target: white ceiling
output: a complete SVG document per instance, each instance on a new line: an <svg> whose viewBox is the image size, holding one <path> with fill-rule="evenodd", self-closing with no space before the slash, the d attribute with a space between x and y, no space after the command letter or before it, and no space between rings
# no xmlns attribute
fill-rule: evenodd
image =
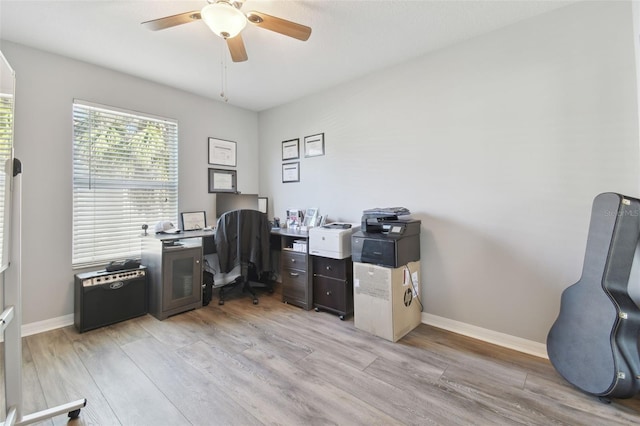
<svg viewBox="0 0 640 426"><path fill-rule="evenodd" d="M155 32L139 25L144 21L203 8L207 1L173 0L104 0L62 1L0 0L0 38L102 66L221 101L223 57L226 57L228 103L240 107L260 111L342 83L460 41L474 37L565 5L572 1L482 0L460 1L412 0L362 0L358 1L302 0L247 0L242 8L244 12L255 10L313 27L310 40L303 42L250 25L242 32L249 59L246 63L233 63L229 58L225 43L199 21Z"/></svg>

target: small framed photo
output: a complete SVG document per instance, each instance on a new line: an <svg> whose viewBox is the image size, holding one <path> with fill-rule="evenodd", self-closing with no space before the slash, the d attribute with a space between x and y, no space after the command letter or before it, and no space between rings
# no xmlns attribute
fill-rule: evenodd
<svg viewBox="0 0 640 426"><path fill-rule="evenodd" d="M212 165L218 165L236 167L236 142L209 137L208 140L208 163Z"/></svg>
<svg viewBox="0 0 640 426"><path fill-rule="evenodd" d="M315 227L318 219L318 208L307 208L304 217L303 226L308 227Z"/></svg>
<svg viewBox="0 0 640 426"><path fill-rule="evenodd" d="M300 158L300 154L299 139L290 139L292 140L282 141L282 161L296 159Z"/></svg>
<svg viewBox="0 0 640 426"><path fill-rule="evenodd" d="M214 169L209 167L208 172L208 192L212 193L222 192L237 193L237 174L236 170Z"/></svg>
<svg viewBox="0 0 640 426"><path fill-rule="evenodd" d="M195 212L181 212L182 228L183 231L200 230L206 227L206 216L205 211L199 211Z"/></svg>
<svg viewBox="0 0 640 426"><path fill-rule="evenodd" d="M282 164L282 183L296 182L300 182L300 171L299 162L292 162L290 163L286 163Z"/></svg>
<svg viewBox="0 0 640 426"><path fill-rule="evenodd" d="M310 157L321 156L325 154L324 143L324 133L304 137L305 149L305 157Z"/></svg>

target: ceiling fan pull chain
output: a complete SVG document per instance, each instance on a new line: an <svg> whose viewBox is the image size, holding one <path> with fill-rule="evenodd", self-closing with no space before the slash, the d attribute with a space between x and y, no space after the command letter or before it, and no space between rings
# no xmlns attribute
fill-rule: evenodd
<svg viewBox="0 0 640 426"><path fill-rule="evenodd" d="M228 97L226 96L227 88L227 75L226 56L225 51L221 49L221 91L220 95L224 102L228 102Z"/></svg>

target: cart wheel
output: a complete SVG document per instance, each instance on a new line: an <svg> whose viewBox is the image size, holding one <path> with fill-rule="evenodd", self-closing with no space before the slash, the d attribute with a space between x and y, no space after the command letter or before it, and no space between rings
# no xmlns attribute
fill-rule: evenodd
<svg viewBox="0 0 640 426"><path fill-rule="evenodd" d="M78 409L71 411L68 413L68 417L71 419L75 419L79 417L81 409Z"/></svg>
<svg viewBox="0 0 640 426"><path fill-rule="evenodd" d="M343 315L339 315L339 319L342 321L346 320L345 319L345 316Z"/></svg>
<svg viewBox="0 0 640 426"><path fill-rule="evenodd" d="M220 305L224 305L224 300L219 300L218 304Z"/></svg>
<svg viewBox="0 0 640 426"><path fill-rule="evenodd" d="M258 299L256 298L253 299L253 304L256 305L258 304Z"/></svg>
<svg viewBox="0 0 640 426"><path fill-rule="evenodd" d="M314 308L315 312L319 312L320 311L318 307Z"/></svg>

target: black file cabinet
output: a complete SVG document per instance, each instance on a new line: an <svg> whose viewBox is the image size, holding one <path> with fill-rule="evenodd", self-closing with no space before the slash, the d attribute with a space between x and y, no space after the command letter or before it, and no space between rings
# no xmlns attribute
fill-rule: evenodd
<svg viewBox="0 0 640 426"><path fill-rule="evenodd" d="M353 265L351 257L343 259L335 259L316 256L311 256L312 260L313 278L313 304L316 311L325 310L338 315L342 321L349 315L353 314Z"/></svg>

